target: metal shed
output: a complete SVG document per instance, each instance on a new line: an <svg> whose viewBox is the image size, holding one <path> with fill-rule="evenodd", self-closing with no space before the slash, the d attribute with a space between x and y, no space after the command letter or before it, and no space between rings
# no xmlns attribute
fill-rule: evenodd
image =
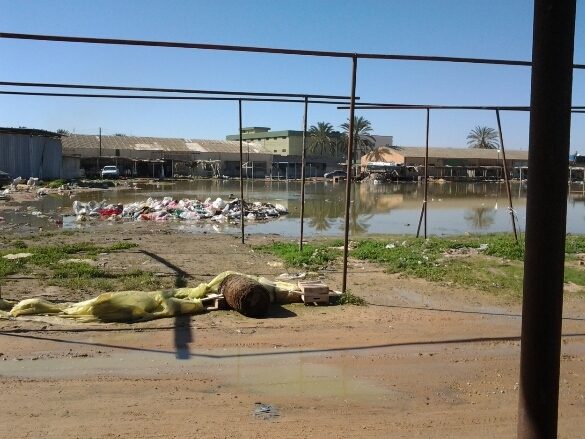
<svg viewBox="0 0 585 439"><path fill-rule="evenodd" d="M62 147L59 134L42 130L23 128L0 128L0 170L5 171L15 178L20 177L27 179L33 177L44 179L56 179L61 177L62 157Z"/></svg>

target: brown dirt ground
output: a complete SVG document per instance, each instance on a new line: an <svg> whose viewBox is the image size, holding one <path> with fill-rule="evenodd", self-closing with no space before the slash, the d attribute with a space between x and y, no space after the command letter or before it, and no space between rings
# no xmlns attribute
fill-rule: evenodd
<svg viewBox="0 0 585 439"><path fill-rule="evenodd" d="M349 288L372 304L367 306L306 307L300 303L273 310L269 318L254 320L229 311L135 324L80 324L49 317L0 320L0 381L3 402L0 417L1 429L12 438L185 438L244 438L353 437L364 438L413 437L486 438L515 436L517 415L520 318L519 303L470 291L387 274L378 266L350 260ZM38 243L93 241L100 244L126 239L140 246L105 258L108 268L150 270L173 277L178 269L187 273L192 286L228 269L273 277L286 271L274 257L253 250L252 245L279 238L272 236L254 236L243 246L237 236L172 234L164 225L136 223L97 227L68 235L60 233L30 236ZM585 302L569 291L566 297L560 388L559 437L581 438L585 429ZM15 299L38 296L52 299L81 300L88 294L43 286L38 280L18 277L4 281L2 296ZM341 269L334 267L320 274L333 289L341 288ZM271 412L260 413L261 404L271 405Z"/></svg>

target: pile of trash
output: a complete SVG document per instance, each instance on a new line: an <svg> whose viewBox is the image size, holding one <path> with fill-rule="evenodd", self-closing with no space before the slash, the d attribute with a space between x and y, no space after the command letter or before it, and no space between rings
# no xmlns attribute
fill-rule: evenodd
<svg viewBox="0 0 585 439"><path fill-rule="evenodd" d="M91 219L125 220L134 221L154 221L185 220L226 222L239 220L242 213L240 200L236 198L227 202L220 198L213 201L210 197L203 201L192 199L186 199L176 200L170 197L165 197L161 200L150 198L143 202L136 202L124 205L120 204L109 204L105 201L100 202L92 201L85 203L78 201L74 201L73 210L79 222ZM248 203L244 202L244 214L246 220L266 220L276 218L289 213L287 208L279 204L274 204L258 202Z"/></svg>

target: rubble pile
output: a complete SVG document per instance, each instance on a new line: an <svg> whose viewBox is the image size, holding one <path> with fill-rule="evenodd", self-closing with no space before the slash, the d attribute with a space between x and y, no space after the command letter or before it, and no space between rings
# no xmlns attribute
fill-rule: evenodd
<svg viewBox="0 0 585 439"><path fill-rule="evenodd" d="M125 220L134 221L154 221L185 220L225 222L239 220L241 215L240 200L236 198L228 201L218 198L213 201L209 198L203 201L192 199L186 199L176 200L170 197L165 197L161 200L150 198L143 202L136 202L124 205L120 204L109 204L105 201L100 202L92 201L85 203L74 200L73 209L78 221L85 221L92 219ZM244 215L247 220L265 220L279 217L288 213L287 208L279 204L274 204L257 202L249 203L244 202Z"/></svg>

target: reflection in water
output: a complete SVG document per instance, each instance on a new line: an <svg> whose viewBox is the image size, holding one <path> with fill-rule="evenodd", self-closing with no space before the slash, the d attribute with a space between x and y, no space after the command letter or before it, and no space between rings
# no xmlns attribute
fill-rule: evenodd
<svg viewBox="0 0 585 439"><path fill-rule="evenodd" d="M360 235L368 231L369 225L366 221L371 218L372 215L370 213L374 207L372 203L362 203L360 199L356 198L354 202L351 204L349 214L349 230L351 234Z"/></svg>
<svg viewBox="0 0 585 439"><path fill-rule="evenodd" d="M459 234L470 230L486 232L511 232L505 186L498 182L466 183L436 183L429 184L428 225L430 234ZM424 188L420 183L391 183L381 184L359 183L353 186L349 222L351 235L376 233L415 233L423 198ZM137 189L119 187L113 190L77 194L76 199L83 201L104 199L112 203L140 202L150 197L196 198L200 200L222 198L239 197L239 180L196 180L156 183L140 183ZM287 236L298 236L300 229L300 182L251 180L244 183L244 196L247 201L263 201L282 204L288 208L290 214L275 221L260 223L247 222L246 226L249 233L275 233ZM305 216L306 236L342 236L344 223L345 183L320 182L310 181L306 184ZM585 214L585 187L579 185L578 192L573 190L568 201L567 231L573 233L585 233L583 218ZM73 200L68 197L49 196L30 204L31 209L39 210L53 218L59 215L61 211L70 211ZM2 216L6 218L5 224L27 224L45 228L47 220L27 214L25 205L18 212L4 211ZM523 227L525 217L526 187L512 182L514 209L518 212L519 226ZM209 224L173 223L173 227L195 233L214 231ZM65 227L82 227L72 218L64 221ZM238 233L238 225L228 225L222 230L232 233Z"/></svg>
<svg viewBox="0 0 585 439"><path fill-rule="evenodd" d="M493 225L495 220L495 209L490 208L483 206L482 207L478 207L468 210L464 216L465 220L471 224L473 228L481 230L486 229Z"/></svg>
<svg viewBox="0 0 585 439"><path fill-rule="evenodd" d="M319 232L323 232L330 229L333 223L332 219L327 218L326 214L325 209L318 209L313 212L313 215L309 216L308 221L309 226Z"/></svg>

